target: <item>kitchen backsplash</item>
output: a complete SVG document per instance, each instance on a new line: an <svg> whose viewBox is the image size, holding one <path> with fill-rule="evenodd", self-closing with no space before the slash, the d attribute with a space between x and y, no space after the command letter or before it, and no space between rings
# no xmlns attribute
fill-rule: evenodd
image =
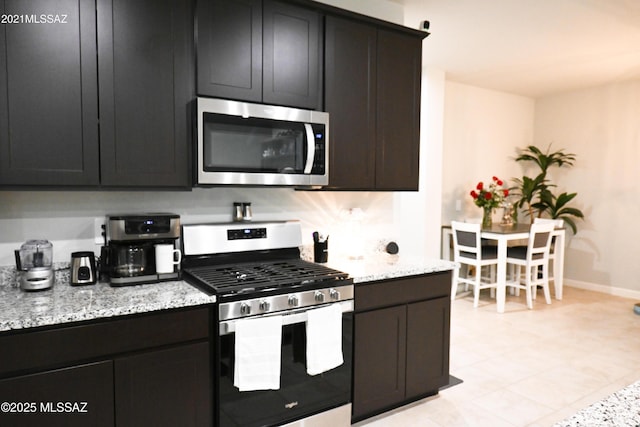
<svg viewBox="0 0 640 427"><path fill-rule="evenodd" d="M99 243L95 240L96 219L101 220L109 213L172 212L179 214L183 223L211 222L231 222L233 202L252 202L254 221L296 219L301 221L304 246L312 244L312 231L319 231L330 236L329 253L337 256L365 254L377 250L382 242L401 239L395 208L397 195L392 193L297 191L286 188L196 188L191 191L177 192L119 192L49 191L17 192L0 191L0 266L14 265L14 250L28 239L46 239L52 242L54 262L69 263L71 252L89 250L99 253Z"/></svg>

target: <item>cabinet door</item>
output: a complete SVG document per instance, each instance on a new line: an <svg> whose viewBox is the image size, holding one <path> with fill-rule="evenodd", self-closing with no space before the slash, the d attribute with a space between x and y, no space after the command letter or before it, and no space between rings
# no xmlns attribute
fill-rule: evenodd
<svg viewBox="0 0 640 427"><path fill-rule="evenodd" d="M418 190L419 172L420 98L421 82L421 38L393 31L380 29L378 33L377 138L376 188L382 190Z"/></svg>
<svg viewBox="0 0 640 427"><path fill-rule="evenodd" d="M283 105L321 110L322 55L321 15L316 11L274 1L264 0L263 13L263 103Z"/></svg>
<svg viewBox="0 0 640 427"><path fill-rule="evenodd" d="M100 144L102 184L109 186L124 186L188 187L190 183L189 168L191 128L190 106L195 94L193 80L193 19L191 2L183 0L98 0L98 57L100 100Z"/></svg>
<svg viewBox="0 0 640 427"><path fill-rule="evenodd" d="M368 25L349 20L328 16L325 25L325 109L330 115L330 147L329 186L336 188L361 189L373 189L375 182L376 125L376 28Z"/></svg>
<svg viewBox="0 0 640 427"><path fill-rule="evenodd" d="M357 420L367 415L372 415L403 401L405 397L406 345L406 305L355 314L354 338L353 419Z"/></svg>
<svg viewBox="0 0 640 427"><path fill-rule="evenodd" d="M437 299L409 304L407 308L407 347L406 394L407 399L418 398L431 394L437 393L438 389L449 382L449 347L450 325L450 298L439 298Z"/></svg>
<svg viewBox="0 0 640 427"><path fill-rule="evenodd" d="M13 378L0 381L0 401L5 402L14 402L18 406L15 412L3 410L0 414L0 425L6 426L35 427L45 426L56 427L114 426L113 365L111 361L97 363Z"/></svg>
<svg viewBox="0 0 640 427"><path fill-rule="evenodd" d="M236 99L257 102L262 101L262 0L199 0L197 4L197 91L199 95Z"/></svg>
<svg viewBox="0 0 640 427"><path fill-rule="evenodd" d="M213 424L211 378L209 342L193 344L116 359L115 368L116 423L119 427L134 426L163 426L172 427L177 426L192 427L209 426Z"/></svg>
<svg viewBox="0 0 640 427"><path fill-rule="evenodd" d="M98 133L98 111L95 33L95 6L91 0L7 0L0 3L0 14L8 19L42 19L42 15L50 15L53 21L57 16L60 21L52 23L20 23L0 25L0 185L37 185L42 186L97 185L99 180Z"/></svg>

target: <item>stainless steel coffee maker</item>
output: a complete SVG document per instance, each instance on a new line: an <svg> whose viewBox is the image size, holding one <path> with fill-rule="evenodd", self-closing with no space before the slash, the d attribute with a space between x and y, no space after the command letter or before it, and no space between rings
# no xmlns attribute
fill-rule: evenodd
<svg viewBox="0 0 640 427"><path fill-rule="evenodd" d="M120 286L159 282L165 280L174 280L180 277L179 265L175 267L173 272L161 273L156 272L155 251L155 245L170 244L177 248L180 235L180 215L169 213L146 213L144 214L120 215L108 215L105 230L106 245L101 250L100 270L102 278L108 278L111 286Z"/></svg>
<svg viewBox="0 0 640 427"><path fill-rule="evenodd" d="M16 268L19 273L19 280L21 289L29 291L42 290L51 288L54 283L54 274L52 266L53 254L53 244L47 240L30 240L21 245L20 249L15 251Z"/></svg>

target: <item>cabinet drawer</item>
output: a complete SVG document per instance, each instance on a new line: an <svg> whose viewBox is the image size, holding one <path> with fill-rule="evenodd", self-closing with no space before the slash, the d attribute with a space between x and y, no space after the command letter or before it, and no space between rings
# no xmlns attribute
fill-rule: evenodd
<svg viewBox="0 0 640 427"><path fill-rule="evenodd" d="M208 338L210 320L208 307L199 309L171 311L160 314L149 314L95 323L83 324L53 329L10 333L0 337L0 375L25 370L35 370L105 356L188 341Z"/></svg>
<svg viewBox="0 0 640 427"><path fill-rule="evenodd" d="M357 284L355 287L355 312L377 308L398 305L418 301L436 298L450 295L451 285L451 271L435 273L398 279L394 279L366 284Z"/></svg>

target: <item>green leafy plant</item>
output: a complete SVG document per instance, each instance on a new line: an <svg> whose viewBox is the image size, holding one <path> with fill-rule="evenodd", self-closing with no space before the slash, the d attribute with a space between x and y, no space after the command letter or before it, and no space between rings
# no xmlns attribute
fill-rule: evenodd
<svg viewBox="0 0 640 427"><path fill-rule="evenodd" d="M527 176L523 176L522 178L514 178L513 181L515 182L516 186L512 188L512 194L519 198L513 205L518 209L525 209L530 218L534 218L535 211L540 208L540 204L536 203L536 199L548 186L547 181L543 174L540 174L534 178L531 178Z"/></svg>
<svg viewBox="0 0 640 427"><path fill-rule="evenodd" d="M556 197L550 191L546 191L541 194L541 202L545 207L551 218L556 219L562 219L572 230L574 234L577 232L577 225L572 217L583 219L584 215L579 209L572 207L566 205L577 196L577 193L568 193L564 192Z"/></svg>
<svg viewBox="0 0 640 427"><path fill-rule="evenodd" d="M532 161L538 165L542 174L546 175L548 168L554 165L560 167L565 166L572 166L576 158L574 153L566 153L562 150L554 152L550 152L551 146L550 144L546 152L542 152L537 146L529 145L516 159L516 161Z"/></svg>
<svg viewBox="0 0 640 427"><path fill-rule="evenodd" d="M566 205L576 197L578 193L563 193L557 196L553 195L552 188L557 186L550 183L547 177L547 173L550 167L569 167L573 166L577 156L572 153L567 153L563 150L551 151L551 144L545 152L532 144L523 150L515 160L519 162L531 162L537 165L540 171L534 178L525 175L521 178L514 178L516 185L512 190L511 194L517 197L515 206L526 211L532 223L536 216L541 218L545 213L551 218L564 220L566 224L570 226L575 234L578 230L573 217L584 219L583 213L578 209Z"/></svg>

